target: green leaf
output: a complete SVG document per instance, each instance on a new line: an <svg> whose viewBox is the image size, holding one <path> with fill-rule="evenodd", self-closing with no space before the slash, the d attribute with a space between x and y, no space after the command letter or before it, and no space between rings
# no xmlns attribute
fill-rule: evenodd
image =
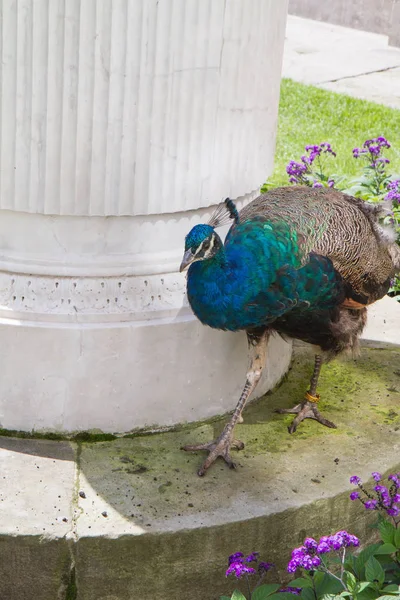
<svg viewBox="0 0 400 600"><path fill-rule="evenodd" d="M316 583L316 591L318 599L321 595L329 594L336 594L340 593L343 589L342 584L334 577L330 574L326 573L323 573L323 578ZM315 581L315 575L314 578Z"/></svg>
<svg viewBox="0 0 400 600"><path fill-rule="evenodd" d="M303 589L302 590L301 595L301 599L304 600L315 600L316 598L315 593L313 589L308 587Z"/></svg>
<svg viewBox="0 0 400 600"><path fill-rule="evenodd" d="M238 590L235 590L232 595L230 600L246 600L245 596Z"/></svg>
<svg viewBox="0 0 400 600"><path fill-rule="evenodd" d="M271 595L275 592L281 587L280 584L264 584L256 588L252 594L252 600L263 600Z"/></svg>
<svg viewBox="0 0 400 600"><path fill-rule="evenodd" d="M358 578L361 579L363 578L363 570L366 564L370 557L374 555L376 551L382 544L378 543L376 544L372 544L368 546L363 550L360 553L357 557L355 563L355 573Z"/></svg>
<svg viewBox="0 0 400 600"><path fill-rule="evenodd" d="M314 572L312 578L315 589L316 588L321 585L325 577L325 573L317 570L317 571ZM318 596L318 591L317 594Z"/></svg>
<svg viewBox="0 0 400 600"><path fill-rule="evenodd" d="M385 520L383 520L379 522L378 526L383 542L387 543L394 544L394 541L396 530L393 524Z"/></svg>
<svg viewBox="0 0 400 600"><path fill-rule="evenodd" d="M302 587L300 588L308 587L312 588L313 587L311 579L300 577L288 583L287 586L292 587Z"/></svg>
<svg viewBox="0 0 400 600"><path fill-rule="evenodd" d="M357 593L357 600L374 600L379 596L381 592L376 590L372 587L367 588L361 592Z"/></svg>
<svg viewBox="0 0 400 600"><path fill-rule="evenodd" d="M222 596L221 595L220 600L231 600L231 598L227 596Z"/></svg>
<svg viewBox="0 0 400 600"><path fill-rule="evenodd" d="M376 582L380 585L382 585L385 579L385 573L382 567L375 557L370 557L365 566L365 571L366 579L371 582Z"/></svg>
<svg viewBox="0 0 400 600"><path fill-rule="evenodd" d="M355 576L351 573L345 570L344 575L344 579L346 586L350 592L352 592L356 589L357 583Z"/></svg>
<svg viewBox="0 0 400 600"><path fill-rule="evenodd" d="M396 552L396 548L393 544L389 543L384 543L378 548L374 554L375 555L389 555L395 552Z"/></svg>
<svg viewBox="0 0 400 600"><path fill-rule="evenodd" d="M352 554L348 554L345 561L344 565L345 569L354 573L356 568L356 557Z"/></svg>
<svg viewBox="0 0 400 600"><path fill-rule="evenodd" d="M381 595L383 596L379 596L377 600L394 600L392 599L396 596L390 595Z"/></svg>
<svg viewBox="0 0 400 600"><path fill-rule="evenodd" d="M324 594L318 598L320 599L318 600L335 600L333 599L337 598L337 594Z"/></svg>
<svg viewBox="0 0 400 600"><path fill-rule="evenodd" d="M356 590L355 589L356 594L358 594L362 592L367 588L370 586L370 582L363 581L357 583Z"/></svg>
<svg viewBox="0 0 400 600"><path fill-rule="evenodd" d="M382 591L387 592L392 592L396 594L400 594L400 586L396 584L392 584L385 586L382 590Z"/></svg>
<svg viewBox="0 0 400 600"><path fill-rule="evenodd" d="M399 550L400 546L400 528L398 528L395 530L394 539L394 544Z"/></svg>

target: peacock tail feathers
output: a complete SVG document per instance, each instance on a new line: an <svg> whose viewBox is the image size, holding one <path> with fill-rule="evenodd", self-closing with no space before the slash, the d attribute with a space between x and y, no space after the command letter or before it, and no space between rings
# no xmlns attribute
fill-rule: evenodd
<svg viewBox="0 0 400 600"><path fill-rule="evenodd" d="M379 224L378 218L380 209L332 189L312 189L300 186L274 189L257 198L240 212L240 220L250 220L257 216L272 221L284 218L298 233L303 251L302 260L307 262L309 251L329 257L334 266L351 287L362 303L369 304L382 297L387 291L391 277L395 274L396 270L392 255L397 255L395 244L389 241Z"/></svg>

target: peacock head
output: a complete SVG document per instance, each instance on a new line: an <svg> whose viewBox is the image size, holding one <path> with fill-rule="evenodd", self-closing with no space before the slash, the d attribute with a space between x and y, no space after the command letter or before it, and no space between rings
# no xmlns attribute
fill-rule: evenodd
<svg viewBox="0 0 400 600"><path fill-rule="evenodd" d="M181 272L194 262L210 259L216 255L222 247L222 241L212 226L205 224L200 224L193 227L186 237L185 240L185 252L180 267L180 272Z"/></svg>

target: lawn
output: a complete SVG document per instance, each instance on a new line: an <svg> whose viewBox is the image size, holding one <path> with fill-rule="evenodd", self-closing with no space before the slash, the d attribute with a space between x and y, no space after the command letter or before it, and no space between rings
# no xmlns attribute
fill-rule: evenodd
<svg viewBox="0 0 400 600"><path fill-rule="evenodd" d="M388 173L400 173L400 111L373 103L330 92L311 86L300 84L288 79L283 79L281 86L277 143L274 172L269 181L275 185L288 185L288 179L285 169L289 160L299 160L306 144L318 144L322 142L330 142L337 155L336 159L331 161L332 173L355 175L361 172L361 162L353 158L352 149L357 146L361 146L366 139L381 136L386 137L393 147L384 154L392 161L387 170Z"/></svg>

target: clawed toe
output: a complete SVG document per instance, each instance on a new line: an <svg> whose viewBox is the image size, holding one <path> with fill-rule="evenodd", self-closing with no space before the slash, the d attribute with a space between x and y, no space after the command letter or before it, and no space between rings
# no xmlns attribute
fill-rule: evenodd
<svg viewBox="0 0 400 600"><path fill-rule="evenodd" d="M336 428L337 426L332 422L322 416L317 407L315 402L305 401L303 403L299 404L294 407L290 409L277 409L276 412L280 414L295 414L297 415L294 419L291 424L288 428L289 433L291 434L295 432L299 424L305 419L309 418L317 421L323 425L330 428Z"/></svg>
<svg viewBox="0 0 400 600"><path fill-rule="evenodd" d="M204 476L209 467L215 462L218 457L222 457L230 469L235 469L236 465L230 454L230 450L232 447L238 450L242 450L244 448L244 444L239 440L231 440L229 435L223 434L216 440L211 442L200 444L183 446L182 449L186 451L194 451L205 450L210 453L198 471L200 477Z"/></svg>

